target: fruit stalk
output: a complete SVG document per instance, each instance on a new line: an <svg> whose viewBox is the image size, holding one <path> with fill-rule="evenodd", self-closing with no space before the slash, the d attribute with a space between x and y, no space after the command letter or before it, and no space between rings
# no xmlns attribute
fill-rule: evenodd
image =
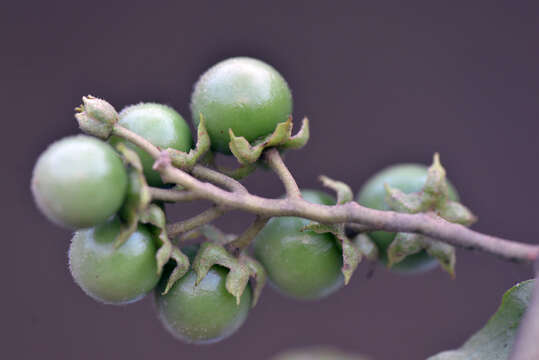
<svg viewBox="0 0 539 360"><path fill-rule="evenodd" d="M271 148L266 151L266 159L271 169L275 172L282 182L285 188L286 192L288 198L301 198L301 194L298 186L293 176L283 161L278 150L275 148Z"/></svg>

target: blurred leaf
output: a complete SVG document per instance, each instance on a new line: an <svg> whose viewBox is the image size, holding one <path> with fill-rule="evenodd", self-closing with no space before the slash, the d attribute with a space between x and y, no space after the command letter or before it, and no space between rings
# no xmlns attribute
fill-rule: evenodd
<svg viewBox="0 0 539 360"><path fill-rule="evenodd" d="M508 359L522 317L531 299L534 285L534 280L529 280L520 283L508 290L503 296L501 305L496 312L482 329L474 335L458 350L446 351L429 358L428 360L503 360Z"/></svg>
<svg viewBox="0 0 539 360"><path fill-rule="evenodd" d="M363 256L364 255L369 261L374 261L378 260L379 255L378 248L374 242L370 238L367 234L360 233L353 240L354 244Z"/></svg>
<svg viewBox="0 0 539 360"><path fill-rule="evenodd" d="M467 226L472 224L477 221L477 217L465 206L457 202L451 201L448 201L439 208L439 215L446 220L450 222L457 223Z"/></svg>
<svg viewBox="0 0 539 360"><path fill-rule="evenodd" d="M365 357L362 355L345 353L338 350L332 348L320 347L316 347L312 348L302 349L287 351L276 356L270 360L369 360L370 358Z"/></svg>

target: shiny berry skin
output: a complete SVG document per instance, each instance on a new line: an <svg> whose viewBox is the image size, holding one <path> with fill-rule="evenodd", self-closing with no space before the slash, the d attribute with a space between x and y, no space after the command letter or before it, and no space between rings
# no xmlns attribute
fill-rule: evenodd
<svg viewBox="0 0 539 360"><path fill-rule="evenodd" d="M191 131L182 116L172 108L165 105L154 103L140 103L124 108L119 115L119 125L124 127L143 137L154 145L164 149L171 148L185 152L187 152L191 149L193 141ZM144 174L149 185L160 187L164 185L158 172L152 169L155 160L146 152L137 146L119 137L113 136L110 140L111 144L115 145L121 142L125 143L136 151L142 162L143 166Z"/></svg>
<svg viewBox="0 0 539 360"><path fill-rule="evenodd" d="M329 233L317 234L311 231L300 231L312 221L296 217L279 217L271 219L254 240L254 254L268 272L270 283L283 294L297 299L310 300L322 298L334 292L343 285L343 276L341 270L343 264L341 251L334 235ZM305 200L314 203L328 205L334 205L334 201L330 196L319 191L303 190L302 195Z"/></svg>
<svg viewBox="0 0 539 360"><path fill-rule="evenodd" d="M126 194L127 184L127 174L119 156L110 145L96 138L84 135L66 137L49 146L40 156L34 168L31 184L34 198L40 210L53 222L68 228L87 228L103 222L116 213L121 206Z"/></svg>
<svg viewBox="0 0 539 360"><path fill-rule="evenodd" d="M219 62L204 73L195 85L191 100L191 110L193 122L198 126L201 114L204 118L211 141L213 150L224 153L229 155L229 127L236 136L243 136L250 142L272 133L278 123L286 121L292 113L292 96L289 88L283 77L271 66L259 60L246 57L236 57Z"/></svg>
<svg viewBox="0 0 539 360"><path fill-rule="evenodd" d="M161 294L162 287L156 289L155 298L158 316L165 327L173 336L187 343L205 344L217 342L230 336L243 324L246 319L251 306L252 296L249 284L240 298L240 304L236 304L236 298L225 289L225 281L228 269L218 266L213 266L205 277L196 285L196 273L191 269L187 274L177 281L166 295Z"/></svg>
<svg viewBox="0 0 539 360"><path fill-rule="evenodd" d="M106 223L90 229L81 230L75 233L70 246L69 255L70 270L75 281L84 291L88 295L98 301L109 304L124 304L134 302L142 298L157 285L158 281L156 255L158 238L144 225L139 225L136 231L119 247L115 249L114 242L121 229L121 223L117 218Z"/></svg>

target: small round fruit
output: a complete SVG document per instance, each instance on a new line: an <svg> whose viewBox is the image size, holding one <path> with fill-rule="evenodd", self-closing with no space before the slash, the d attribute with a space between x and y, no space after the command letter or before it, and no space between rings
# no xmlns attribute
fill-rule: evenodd
<svg viewBox="0 0 539 360"><path fill-rule="evenodd" d="M390 210L385 200L386 196L385 183L406 193L409 193L421 191L426 181L428 168L420 164L398 164L382 170L370 178L361 189L356 200L363 206L380 210ZM397 272L404 273L415 273L427 271L437 266L437 260L428 255L424 250L420 252L407 257L402 261L394 265L391 269ZM369 233L370 238L375 242L378 247L382 262L387 263L387 249L395 237L395 233L379 231ZM449 196L451 200L458 200L458 195L455 189L448 180Z"/></svg>
<svg viewBox="0 0 539 360"><path fill-rule="evenodd" d="M121 206L126 194L127 184L127 174L120 158L111 146L102 141L90 136L80 135L65 138L54 143L41 154L34 168L31 185L34 198L39 208L51 221L68 228L87 228L103 222L113 215Z"/></svg>
<svg viewBox="0 0 539 360"><path fill-rule="evenodd" d="M175 337L188 343L204 344L217 342L231 335L240 328L246 319L251 305L251 291L248 285L240 298L240 304L236 304L236 298L225 289L225 281L228 270L219 266L213 266L208 273L198 285L195 284L196 274L192 269L183 277L177 281L166 295L161 294L162 286L156 289L155 296L158 315L165 328Z"/></svg>
<svg viewBox="0 0 539 360"><path fill-rule="evenodd" d="M179 113L170 107L165 105L154 103L141 103L126 107L119 113L119 124L124 127L143 137L154 145L163 149L172 148L180 151L187 152L192 148L192 135L188 125ZM149 185L154 186L163 186L163 183L158 172L152 169L155 160L146 152L134 144L116 136L112 136L110 141L115 147L118 143L122 142L129 146L136 151L142 162L143 166L144 174Z"/></svg>
<svg viewBox="0 0 539 360"><path fill-rule="evenodd" d="M70 270L75 281L86 294L98 301L109 304L124 304L134 302L142 298L157 285L159 278L157 274L157 265L155 256L157 251L156 238L144 225L139 225L136 231L121 246L116 249L113 243L120 232L121 224L117 218L106 223L93 228L82 230L75 233L70 246L69 255Z"/></svg>
<svg viewBox="0 0 539 360"><path fill-rule="evenodd" d="M226 154L231 154L228 146L229 140L229 127L236 136L243 136L250 142L272 133L278 123L286 121L292 113L292 98L290 90L284 78L271 66L259 60L246 57L236 57L219 62L204 73L195 85L191 100L191 109L193 122L198 126L201 114L204 118L213 149Z"/></svg>
<svg viewBox="0 0 539 360"><path fill-rule="evenodd" d="M254 256L260 261L267 271L270 283L285 295L304 300L321 298L334 292L343 285L343 276L341 270L343 264L341 251L334 235L328 233L322 234L317 234L311 231L302 231L300 230L312 221L296 217L273 217L254 240ZM325 205L332 205L336 202L328 195L317 191L303 190L302 194L304 199L310 202Z"/></svg>

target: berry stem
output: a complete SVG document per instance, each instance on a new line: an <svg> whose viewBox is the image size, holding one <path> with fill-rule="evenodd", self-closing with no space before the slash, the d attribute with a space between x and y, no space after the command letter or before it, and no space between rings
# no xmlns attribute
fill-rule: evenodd
<svg viewBox="0 0 539 360"><path fill-rule="evenodd" d="M218 206L214 206L191 218L175 223L167 225L167 232L170 236L174 236L194 229L202 225L209 223L223 215L227 211L222 207Z"/></svg>
<svg viewBox="0 0 539 360"><path fill-rule="evenodd" d="M230 243L226 246L232 251L230 252L239 254L250 245L252 241L261 230L265 226L269 219L269 217L257 216L254 221L243 233Z"/></svg>
<svg viewBox="0 0 539 360"><path fill-rule="evenodd" d="M187 202L199 199L200 197L195 193L191 191L181 191L170 189L166 189L151 187L149 187L150 194L152 199L159 200L167 202Z"/></svg>
<svg viewBox="0 0 539 360"><path fill-rule="evenodd" d="M275 148L271 148L266 151L266 160L272 169L278 176L282 182L286 190L287 197L292 198L301 198L301 193L297 184L293 176L285 164L280 155L279 151Z"/></svg>

